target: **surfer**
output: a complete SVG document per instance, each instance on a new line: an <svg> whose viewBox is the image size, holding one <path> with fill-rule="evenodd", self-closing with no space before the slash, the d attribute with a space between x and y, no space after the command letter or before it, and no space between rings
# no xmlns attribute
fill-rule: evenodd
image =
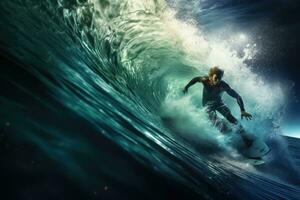
<svg viewBox="0 0 300 200"><path fill-rule="evenodd" d="M224 116L230 123L237 126L238 125L238 121L231 113L230 109L223 103L222 98L222 93L225 92L232 97L236 99L241 111L241 119L245 118L248 120L252 120L252 115L245 111L243 100L239 94L229 86L226 82L222 80L223 74L224 76L224 71L218 67L212 67L209 71L208 76L201 76L193 78L184 88L183 91L184 95L188 92L188 88L198 82L203 84L204 88L203 89L202 105L204 106L209 118L213 125L217 127L221 133L225 133L231 130L229 126L217 116L217 112ZM247 136L246 137L246 133L242 126L238 126L238 132L240 133L243 140L246 146L251 146L254 141Z"/></svg>

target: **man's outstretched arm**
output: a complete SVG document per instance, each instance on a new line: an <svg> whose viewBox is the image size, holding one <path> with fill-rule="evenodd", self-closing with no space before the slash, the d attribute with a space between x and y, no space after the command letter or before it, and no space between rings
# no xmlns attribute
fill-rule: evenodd
<svg viewBox="0 0 300 200"><path fill-rule="evenodd" d="M244 107L244 103L241 96L233 89L226 83L225 84L225 91L232 97L236 99L241 111L241 118L245 117L247 119L252 119L252 115L246 112Z"/></svg>
<svg viewBox="0 0 300 200"><path fill-rule="evenodd" d="M184 86L183 93L187 93L188 92L188 88L198 82L202 82L203 80L204 79L200 76L198 77L193 78L185 87Z"/></svg>

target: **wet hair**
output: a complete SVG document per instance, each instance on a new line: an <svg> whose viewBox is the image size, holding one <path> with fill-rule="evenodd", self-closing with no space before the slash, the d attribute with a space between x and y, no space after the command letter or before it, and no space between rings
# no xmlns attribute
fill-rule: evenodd
<svg viewBox="0 0 300 200"><path fill-rule="evenodd" d="M222 78L224 74L224 70L220 69L219 67L215 66L216 67L212 67L209 71L209 77L212 77L215 73L216 75L220 80Z"/></svg>

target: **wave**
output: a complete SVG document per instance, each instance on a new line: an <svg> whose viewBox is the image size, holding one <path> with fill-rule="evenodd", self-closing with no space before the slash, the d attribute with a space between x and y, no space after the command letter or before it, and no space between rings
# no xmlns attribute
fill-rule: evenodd
<svg viewBox="0 0 300 200"><path fill-rule="evenodd" d="M170 8L167 2L160 0L145 1L129 0L100 0L66 1L12 0L2 2L1 27L5 28L2 39L1 50L9 53L23 64L26 71L34 76L45 86L47 94L66 109L84 119L95 129L96 133L102 135L118 145L138 161L149 168L182 183L203 196L215 197L208 187L218 188L220 194L237 198L273 199L284 198L296 199L300 192L299 189L287 183L262 174L256 169L224 155L229 154L232 150L226 141L232 139L220 135L210 124L200 105L201 99L200 86L193 86L188 96L183 96L182 89L187 82L195 76L207 74L208 69L212 66L218 65L225 69L225 80L240 93L246 103L246 107L254 116L256 120L241 122L253 135L267 139L274 135L274 124L280 123L285 102L284 91L280 85L271 85L249 68L244 61L252 56L247 54L241 57L231 49L227 42L207 38L201 29L192 20L184 21L176 18L176 10ZM87 177L94 176L77 167L80 158L73 156L75 152L91 153L95 150L91 145L89 133L83 131L74 139L71 132L30 116L26 121L26 128L21 130L26 138L35 143L52 158L74 172L78 170ZM60 115L60 111L49 99L41 99L41 94L32 92L30 88L16 85L56 115ZM238 108L232 99L225 97L224 100L232 109L233 114L238 115ZM1 102L21 108L23 104L7 100L3 97ZM62 148L60 142L67 145ZM241 196L248 193L248 197ZM245 52L250 52L246 47ZM97 182L97 178L92 179Z"/></svg>

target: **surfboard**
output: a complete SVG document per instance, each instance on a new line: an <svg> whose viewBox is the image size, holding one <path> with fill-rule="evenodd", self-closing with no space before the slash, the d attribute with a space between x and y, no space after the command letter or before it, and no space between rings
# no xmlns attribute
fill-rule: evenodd
<svg viewBox="0 0 300 200"><path fill-rule="evenodd" d="M253 159L256 159L261 158L266 155L270 152L270 148L267 145L262 139L258 138L256 138L253 142L253 144L249 147L247 147L243 148L242 153L245 157Z"/></svg>
<svg viewBox="0 0 300 200"><path fill-rule="evenodd" d="M253 142L253 143L250 147L246 147L246 145L241 151L241 153L244 158L243 157L243 162L253 165L261 165L265 163L266 161L264 158L265 156L269 154L271 150L263 140L259 138L256 138Z"/></svg>
<svg viewBox="0 0 300 200"><path fill-rule="evenodd" d="M242 161L244 162L252 165L261 165L265 163L266 161L261 158L253 159L255 158L246 158Z"/></svg>

